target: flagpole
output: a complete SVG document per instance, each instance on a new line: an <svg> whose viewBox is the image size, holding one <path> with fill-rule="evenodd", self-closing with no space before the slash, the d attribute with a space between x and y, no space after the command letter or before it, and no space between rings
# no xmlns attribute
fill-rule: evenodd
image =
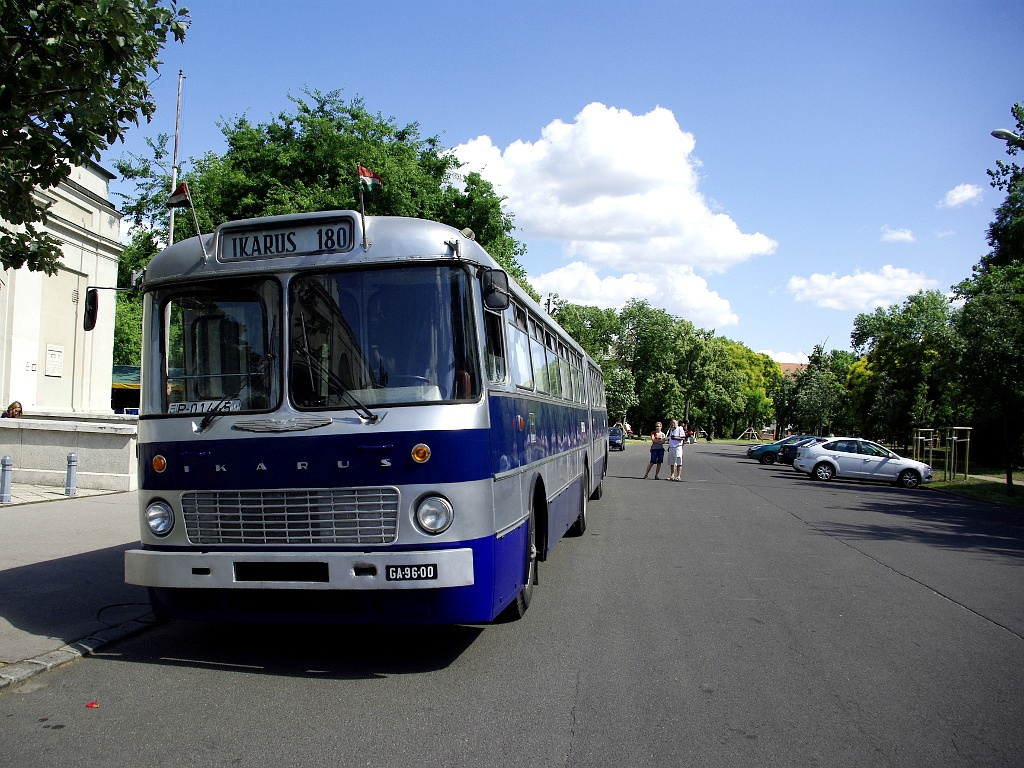
<svg viewBox="0 0 1024 768"><path fill-rule="evenodd" d="M171 187L172 195L177 186L178 159L179 153L179 143L182 91L182 85L184 77L183 72L179 69L176 120L174 149L173 154ZM168 246L173 245L174 239L175 207L170 209L169 223Z"/></svg>
<svg viewBox="0 0 1024 768"><path fill-rule="evenodd" d="M359 174L359 165L357 162L357 184L359 192L360 211L361 217L362 242L364 253L367 249L367 238L365 222L365 212L362 180Z"/></svg>

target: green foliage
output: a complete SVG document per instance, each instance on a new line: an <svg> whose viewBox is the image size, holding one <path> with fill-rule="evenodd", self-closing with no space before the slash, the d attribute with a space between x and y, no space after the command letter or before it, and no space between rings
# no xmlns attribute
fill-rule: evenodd
<svg viewBox="0 0 1024 768"><path fill-rule="evenodd" d="M652 374L640 384L637 394L639 419L642 425L652 425L661 420L665 425L672 418L682 419L682 414L685 407L685 399L678 379L669 372L659 371Z"/></svg>
<svg viewBox="0 0 1024 768"><path fill-rule="evenodd" d="M856 402L861 409L854 418L869 434L908 444L913 428L934 426L937 405L944 387L944 377L937 375L940 369L936 367L942 356L952 345L950 320L952 315L950 302L945 295L937 291L921 291L906 299L902 306L893 305L887 308L879 308L872 314L861 314L855 319L850 341L858 354L866 353L868 367L873 375L869 382L871 389L860 392Z"/></svg>
<svg viewBox="0 0 1024 768"><path fill-rule="evenodd" d="M135 291L116 291L114 341L114 365L141 365L142 305L141 294ZM159 248L157 240L158 235L155 231L146 229L135 229L132 241L121 254L118 265L118 287L131 287L131 272L143 269Z"/></svg>
<svg viewBox="0 0 1024 768"><path fill-rule="evenodd" d="M611 423L622 421L626 420L628 411L636 407L639 403L639 399L636 393L636 383L632 373L627 369L612 363L607 363L603 369L607 407Z"/></svg>
<svg viewBox="0 0 1024 768"><path fill-rule="evenodd" d="M670 371L673 367L672 328L676 320L664 310L652 308L647 301L632 299L619 313L620 326L617 346L618 356L622 363L632 371L636 380L641 383L648 380L656 373Z"/></svg>
<svg viewBox="0 0 1024 768"><path fill-rule="evenodd" d="M141 365L142 305L142 297L137 293L132 293L117 291L116 296L114 344L113 349L113 365Z"/></svg>
<svg viewBox="0 0 1024 768"><path fill-rule="evenodd" d="M976 269L974 276L955 287L955 295L965 302L955 319L955 325L963 342L963 365L959 366L962 395L971 401L976 417L998 425L1003 437L1003 449L1008 485L1012 492L1012 466L1020 460L1024 434L1024 261L1004 266L990 266Z"/></svg>
<svg viewBox="0 0 1024 768"><path fill-rule="evenodd" d="M762 425L772 418L772 403L766 392L783 378L778 364L739 343L715 336L713 331L697 328L686 319L676 318L642 300L632 300L617 314L612 310L574 305L554 297L554 317L603 366L610 416L615 420L629 419L643 430L672 418L713 431L716 425L727 431L741 421Z"/></svg>
<svg viewBox="0 0 1024 768"><path fill-rule="evenodd" d="M846 404L846 391L842 383L846 380L845 370L841 379L833 369L837 352L826 355L822 346L818 345L809 357L808 367L796 377L797 387L793 412L794 419L800 430L814 434L828 434L833 431L833 425L844 411Z"/></svg>
<svg viewBox="0 0 1024 768"><path fill-rule="evenodd" d="M552 316L587 352L593 358L601 364L611 359L613 348L620 329L619 316L611 309L602 310L592 306L577 305L556 299Z"/></svg>
<svg viewBox="0 0 1024 768"><path fill-rule="evenodd" d="M221 156L208 152L185 177L192 193L200 226L205 233L226 221L264 216L328 210L359 208L357 164L367 166L383 178L384 188L364 195L366 214L419 217L473 230L477 240L537 301L539 297L529 284L519 258L526 250L513 236L514 222L491 184L475 172L461 177L457 158L441 146L437 137L422 138L417 123L401 126L393 119L370 113L361 98L345 101L337 90L326 94L316 90L304 92L305 98L290 97L295 108L265 123L253 124L244 116L221 125L229 149ZM178 216L175 223L175 242L196 234L191 216Z"/></svg>
<svg viewBox="0 0 1024 768"><path fill-rule="evenodd" d="M38 231L37 225L45 222L46 206L35 198L36 191L51 188L68 178L73 166L86 164L125 133L143 115L148 122L155 110L147 79L158 67L157 55L169 35L183 42L189 13L171 0L167 9L153 0L101 0L95 4L66 0L28 3L0 1L0 220L0 264L54 274L62 255L58 239ZM23 225L21 232L8 227Z"/></svg>
<svg viewBox="0 0 1024 768"><path fill-rule="evenodd" d="M981 259L981 268L1007 265L1024 261L1024 175L1017 164L998 161L996 169L987 171L992 179L992 186L1006 192L1007 196L1003 203L995 210L996 218L990 226L988 232L988 241L993 250ZM1024 137L1024 106L1015 103L1012 112L1016 125L1016 134ZM1008 144L1006 153L1014 157L1023 147Z"/></svg>
<svg viewBox="0 0 1024 768"><path fill-rule="evenodd" d="M170 165L172 161L167 145L170 139L169 134L161 133L155 138L145 137L151 156L141 156L128 153L113 163L124 181L135 181L135 193L114 192L122 201L121 208L130 224L133 235L141 231L148 232L154 242L166 243L169 229L169 209L167 205L172 176Z"/></svg>

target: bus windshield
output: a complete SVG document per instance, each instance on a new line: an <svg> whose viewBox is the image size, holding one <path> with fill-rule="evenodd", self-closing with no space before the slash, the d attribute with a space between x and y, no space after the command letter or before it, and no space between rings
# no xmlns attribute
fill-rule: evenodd
<svg viewBox="0 0 1024 768"><path fill-rule="evenodd" d="M368 406L477 399L480 387L469 274L463 269L446 266L406 266L366 270L303 274L293 277L289 289L289 393L293 404L299 409L327 409L352 408L351 397Z"/></svg>
<svg viewBox="0 0 1024 768"><path fill-rule="evenodd" d="M159 318L163 352L163 391L159 409L143 406L147 412L194 414L213 410L264 411L276 408L280 400L279 332L280 288L276 281L263 279L210 282L154 292L155 318Z"/></svg>

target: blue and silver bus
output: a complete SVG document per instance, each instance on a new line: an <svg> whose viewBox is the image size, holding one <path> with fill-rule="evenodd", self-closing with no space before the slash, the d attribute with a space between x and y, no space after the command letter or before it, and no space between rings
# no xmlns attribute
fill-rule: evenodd
<svg viewBox="0 0 1024 768"><path fill-rule="evenodd" d="M562 537L586 530L589 500L600 498L607 467L607 422L602 373L593 359L503 272L469 232L424 220L334 211L229 222L210 235L177 243L153 257L144 274L143 367L138 446L141 547L125 553L126 581L147 587L157 616L192 618L425 623L488 622L499 616L520 618L530 604L538 569Z"/></svg>

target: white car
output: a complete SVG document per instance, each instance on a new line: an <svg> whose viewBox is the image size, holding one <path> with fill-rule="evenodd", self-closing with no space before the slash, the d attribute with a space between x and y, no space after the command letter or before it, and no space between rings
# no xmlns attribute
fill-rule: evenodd
<svg viewBox="0 0 1024 768"><path fill-rule="evenodd" d="M831 439L823 443L801 447L793 465L794 469L809 474L811 478L826 481L835 477L884 481L897 484L906 488L914 488L923 483L930 483L934 477L931 466L915 460L904 458L876 443L859 438L843 437Z"/></svg>

